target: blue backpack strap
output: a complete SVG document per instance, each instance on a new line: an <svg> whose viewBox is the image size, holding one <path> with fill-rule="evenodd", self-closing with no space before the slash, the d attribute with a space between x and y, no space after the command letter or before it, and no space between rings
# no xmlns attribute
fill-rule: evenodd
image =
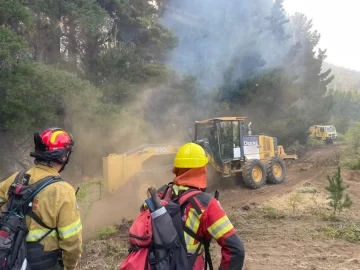
<svg viewBox="0 0 360 270"><path fill-rule="evenodd" d="M41 180L34 184L34 185L39 186L31 195L29 199L27 199L31 201L32 202L36 195L42 190L46 187L52 184L57 182L64 181L61 177L51 176L53 177L47 177ZM58 231L56 227L52 228L43 223L41 219L31 210L33 209L29 207L28 212L25 214L27 215L33 219L41 226L49 230L49 231L38 240L35 242L39 242L42 240L52 232L55 230L58 234Z"/></svg>

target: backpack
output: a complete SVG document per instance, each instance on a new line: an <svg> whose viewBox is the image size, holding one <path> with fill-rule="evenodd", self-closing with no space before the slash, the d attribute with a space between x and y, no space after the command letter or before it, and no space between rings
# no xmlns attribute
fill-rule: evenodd
<svg viewBox="0 0 360 270"><path fill-rule="evenodd" d="M182 218L184 213L184 208L190 202L199 216L203 212L193 198L203 191L190 189L181 194L173 200L164 200L165 195L170 187L168 186L162 197L162 203L171 218L171 222L165 221L165 216L158 222L154 221L149 209L142 211L138 217L134 221L130 228L128 241L130 245L129 254L120 267L120 270L192 270L200 251L201 246L204 246L205 256L205 270L209 264L209 269L213 270L210 252L210 240L198 236L183 224ZM200 243L194 255L188 256L184 235L184 231ZM162 236L162 240L166 239L173 239L168 243L158 245L155 240L160 233ZM171 226L175 227L176 231L175 235L166 234Z"/></svg>
<svg viewBox="0 0 360 270"><path fill-rule="evenodd" d="M39 242L54 230L57 228L48 228L33 211L32 213L32 202L36 195L47 186L59 181L63 181L63 179L59 177L47 177L29 186L30 175L26 174L26 171L20 171L17 175L14 181L8 191L8 201L6 204L7 211L0 213L0 270L30 270L27 260L27 248L26 237L28 233L25 216L27 215L34 219L40 225L50 230L36 242Z"/></svg>

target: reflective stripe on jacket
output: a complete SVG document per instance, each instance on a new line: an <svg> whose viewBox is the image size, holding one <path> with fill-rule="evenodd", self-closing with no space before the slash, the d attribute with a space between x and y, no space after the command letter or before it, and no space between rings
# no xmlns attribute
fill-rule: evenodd
<svg viewBox="0 0 360 270"><path fill-rule="evenodd" d="M40 192L33 201L32 210L42 221L46 225L51 228L57 228L57 232L54 231L44 238L40 243L44 247L44 251L63 250L63 262L67 269L74 269L82 253L82 226L79 211L77 207L76 199L74 190L72 186L64 181L62 181L50 185ZM37 165L26 172L30 175L30 185L48 176L59 176L59 173L53 168L42 165ZM28 242L35 242L48 232L48 229L44 228L31 218L26 215L26 223L29 230L26 240ZM6 203L8 196L8 189L15 179L16 173L1 183L0 184L0 204Z"/></svg>

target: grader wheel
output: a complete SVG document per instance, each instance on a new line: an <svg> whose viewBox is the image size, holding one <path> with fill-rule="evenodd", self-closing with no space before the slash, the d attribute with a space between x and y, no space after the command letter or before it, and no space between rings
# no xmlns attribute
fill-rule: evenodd
<svg viewBox="0 0 360 270"><path fill-rule="evenodd" d="M247 187L253 189L257 189L263 186L266 182L266 170L264 165L260 160L254 159L256 160L250 160L246 162L245 163L243 167L242 173L243 179L244 182Z"/></svg>
<svg viewBox="0 0 360 270"><path fill-rule="evenodd" d="M273 157L268 160L268 161L266 165L267 178L267 182L271 184L278 184L282 183L285 179L286 173L286 168L284 162L281 158L277 157Z"/></svg>
<svg viewBox="0 0 360 270"><path fill-rule="evenodd" d="M333 144L333 139L331 138L327 138L326 137L325 142L326 145Z"/></svg>

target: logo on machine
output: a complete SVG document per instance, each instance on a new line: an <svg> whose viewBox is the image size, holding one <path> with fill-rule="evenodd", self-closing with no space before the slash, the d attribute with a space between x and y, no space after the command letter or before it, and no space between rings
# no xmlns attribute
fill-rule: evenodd
<svg viewBox="0 0 360 270"><path fill-rule="evenodd" d="M169 149L167 148L156 148L155 151L155 153L162 153L169 152Z"/></svg>
<svg viewBox="0 0 360 270"><path fill-rule="evenodd" d="M258 144L258 142L256 141L244 141L244 146L257 146Z"/></svg>

